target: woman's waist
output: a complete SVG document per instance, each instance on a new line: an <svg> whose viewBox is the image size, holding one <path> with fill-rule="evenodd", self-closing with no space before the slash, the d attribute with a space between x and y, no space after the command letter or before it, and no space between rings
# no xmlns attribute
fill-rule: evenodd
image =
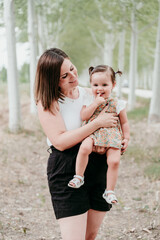
<svg viewBox="0 0 160 240"><path fill-rule="evenodd" d="M79 148L81 143L79 143L74 146L70 148L66 149L63 151L58 150L57 148L52 145L50 147L51 151L54 152L63 152L63 153L67 152L78 151Z"/></svg>

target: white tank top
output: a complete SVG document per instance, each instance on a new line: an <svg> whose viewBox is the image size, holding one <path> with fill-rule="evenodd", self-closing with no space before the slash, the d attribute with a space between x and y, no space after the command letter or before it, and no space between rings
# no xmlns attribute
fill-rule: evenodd
<svg viewBox="0 0 160 240"><path fill-rule="evenodd" d="M66 128L66 130L71 130L76 129L80 127L82 123L80 115L80 112L82 108L84 100L84 96L86 95L86 91L84 88L80 87L78 87L79 91L79 96L77 99L73 99L66 97L65 98L63 102L57 101L59 102L60 112L64 121ZM52 144L47 137L47 143L50 147Z"/></svg>

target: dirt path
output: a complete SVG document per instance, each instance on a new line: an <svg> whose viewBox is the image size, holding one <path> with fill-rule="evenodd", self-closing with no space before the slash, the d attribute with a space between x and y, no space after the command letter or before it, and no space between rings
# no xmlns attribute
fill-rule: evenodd
<svg viewBox="0 0 160 240"><path fill-rule="evenodd" d="M46 140L40 127L37 117L30 116L29 111L29 105L25 102L22 109L22 113L23 125L25 130L17 135L8 133L7 126L8 113L6 108L5 114L2 114L2 106L0 110L0 122L1 126L0 135L1 142L0 147L0 215L0 240L61 240L59 228L54 216L48 191L46 176L46 167L48 154L47 151ZM136 163L134 157L129 158L127 154L122 158L119 173L119 177L116 189L117 196L119 200L119 204L113 207L111 211L107 213L104 221L96 240L115 240L120 239L127 240L134 239L151 240L160 240L160 181L152 181L144 177L143 170L146 163L140 165ZM157 140L160 133L160 126L153 126L144 131L144 126L146 126L146 121L139 123L131 123L131 128L132 134L131 145L135 140L140 144L144 143L146 148L153 145Z"/></svg>

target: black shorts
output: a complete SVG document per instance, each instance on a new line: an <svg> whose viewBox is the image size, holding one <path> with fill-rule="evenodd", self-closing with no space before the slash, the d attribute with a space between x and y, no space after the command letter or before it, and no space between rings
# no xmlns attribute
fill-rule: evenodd
<svg viewBox="0 0 160 240"><path fill-rule="evenodd" d="M95 153L91 153L89 157L89 162L86 170L84 176L85 184L78 189L68 187L68 182L72 179L75 172L75 165L76 159L80 144L64 151L60 151L51 146L52 152L49 157L47 171L49 188L51 195L52 202L55 214L57 219L71 216L78 215L84 213L90 209L101 211L109 211L112 206L103 199L102 195L106 187L106 175L107 167L106 158L106 154L102 155Z"/></svg>

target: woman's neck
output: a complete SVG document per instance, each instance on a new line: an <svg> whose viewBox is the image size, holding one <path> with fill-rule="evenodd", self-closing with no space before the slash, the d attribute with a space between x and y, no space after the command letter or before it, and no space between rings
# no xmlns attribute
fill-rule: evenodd
<svg viewBox="0 0 160 240"><path fill-rule="evenodd" d="M79 97L79 92L78 87L74 87L73 89L65 90L63 92L64 95L69 98L75 99Z"/></svg>

